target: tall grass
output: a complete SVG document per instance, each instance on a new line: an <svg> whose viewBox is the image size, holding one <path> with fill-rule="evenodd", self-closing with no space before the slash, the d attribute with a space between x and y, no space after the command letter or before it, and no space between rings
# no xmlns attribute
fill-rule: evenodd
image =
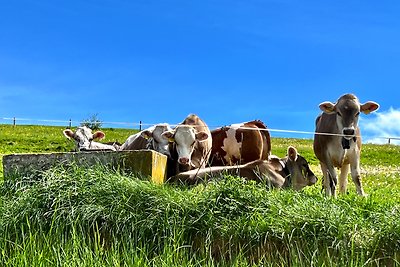
<svg viewBox="0 0 400 267"><path fill-rule="evenodd" d="M377 197L361 198L352 194L336 199L326 198L317 189L301 192L266 190L266 185L257 184L235 177L228 177L220 182L190 188L168 185L160 186L96 166L89 169L74 167L69 169L55 168L45 172L38 177L23 178L19 177L5 181L2 188L2 203L0 225L1 264L14 263L33 266L63 265L67 262L79 266L111 266L117 263L127 266L181 266L182 262L189 266L203 265L268 264L314 266L357 266L368 263L379 265L396 264L400 247L400 208L397 202L387 203Z"/></svg>
<svg viewBox="0 0 400 267"><path fill-rule="evenodd" d="M237 177L225 177L221 181L192 187L173 185L155 185L147 181L99 166L84 169L74 166L68 168L56 167L45 172L24 177L9 177L0 186L0 266L342 266L400 266L400 175L398 161L400 147L390 146L364 145L361 165L367 199L356 196L353 183L349 181L349 193L336 199L323 197L320 183L300 192L277 190L267 191L266 185L245 181ZM59 151L71 151L74 145L62 136L62 127L49 127L29 126L25 129L0 126L0 153ZM295 146L310 162L320 177L318 162L313 154L311 140L287 139L272 139L273 154L283 156L289 144ZM108 140L124 140L130 133L130 130L105 130Z"/></svg>

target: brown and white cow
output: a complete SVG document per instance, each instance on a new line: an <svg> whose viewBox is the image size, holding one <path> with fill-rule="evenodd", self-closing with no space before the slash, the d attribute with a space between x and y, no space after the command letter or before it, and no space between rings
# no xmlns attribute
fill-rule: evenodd
<svg viewBox="0 0 400 267"><path fill-rule="evenodd" d="M337 174L335 168L340 168L339 185L339 189L340 193L345 193L347 188L347 178L349 170L351 171L351 176L356 188L358 194L364 196L364 192L360 175L360 163L361 141L360 130L358 126L358 121L360 113L368 114L378 109L380 105L371 101L361 104L356 96L352 94L345 94L338 99L336 103L328 102L322 102L319 106L323 113L316 118L316 133L314 137L314 152L320 162L322 172L324 176L324 180L323 184L327 196L336 196Z"/></svg>
<svg viewBox="0 0 400 267"><path fill-rule="evenodd" d="M149 149L154 150L169 157L171 156L169 146L169 141L162 136L163 133L172 130L170 126L165 123L161 123L163 124L158 124L151 127L128 137L124 144L120 146L119 150L136 150Z"/></svg>
<svg viewBox="0 0 400 267"><path fill-rule="evenodd" d="M300 190L306 186L316 184L317 178L311 170L305 158L300 155L294 147L289 146L287 152L287 156L283 158L279 158L275 156L271 156L269 160L257 160L242 165L232 166L219 166L207 167L203 169L196 169L180 173L175 176L170 178L170 182L181 182L189 184L195 184L201 181L211 180L220 178L224 174L240 176L250 180L254 180L258 182L264 181L272 187L281 188L291 187L296 190Z"/></svg>
<svg viewBox="0 0 400 267"><path fill-rule="evenodd" d="M167 131L162 136L173 143L172 150L172 157L174 162L168 165L170 175L195 168L204 168L209 158L212 145L212 139L210 131L206 123L195 114L191 114L186 117L184 121L177 126L171 131Z"/></svg>
<svg viewBox="0 0 400 267"><path fill-rule="evenodd" d="M213 166L221 166L247 163L258 159L267 160L271 152L271 144L270 135L264 123L260 119L239 124L235 124L225 127L215 129L211 131L212 139L212 150L209 162Z"/></svg>
<svg viewBox="0 0 400 267"><path fill-rule="evenodd" d="M101 143L94 141L92 141L96 139L100 140L104 138L105 136L104 132L100 131L97 131L93 134L91 129L85 126L81 126L83 127L78 127L75 132L69 129L64 130L63 132L64 136L71 140L71 139L75 140L76 144L76 149L77 151L100 150L108 150L115 151L117 150L115 146Z"/></svg>

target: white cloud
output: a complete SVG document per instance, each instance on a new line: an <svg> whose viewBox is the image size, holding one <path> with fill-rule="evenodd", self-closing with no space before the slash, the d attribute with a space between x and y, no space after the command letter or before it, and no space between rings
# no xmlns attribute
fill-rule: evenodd
<svg viewBox="0 0 400 267"><path fill-rule="evenodd" d="M370 115L361 117L360 126L362 133L364 141L368 143L383 144L388 143L388 138L400 138L400 109L390 108L388 111L377 112ZM400 140L391 139L389 143L400 145ZM373 117L369 116L373 115Z"/></svg>

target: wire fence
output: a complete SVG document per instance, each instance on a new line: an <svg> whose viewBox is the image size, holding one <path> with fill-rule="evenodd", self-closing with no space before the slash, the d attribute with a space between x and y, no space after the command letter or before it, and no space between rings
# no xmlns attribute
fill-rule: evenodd
<svg viewBox="0 0 400 267"><path fill-rule="evenodd" d="M71 128L75 126L79 126L83 124L87 123L87 121L78 121L70 119L68 120L59 120L41 119L19 118L14 117L10 118L0 118L3 121L7 121L14 126L20 125L28 125L26 124L35 125L45 125L64 126L67 128ZM143 123L142 121L136 122L114 122L100 121L101 125L112 125L120 127L135 128L139 128L140 132L144 128L146 128L154 125L158 123ZM320 135L341 136L343 137L346 136L342 134L324 133L305 131L293 130L268 128L267 131L274 133L295 134L299 135L300 134L309 136ZM399 141L400 137L394 136L381 136L373 138L387 140L386 144L391 144L395 141ZM239 127L238 123L234 125L229 125L209 126L215 128L226 127L233 128L237 128ZM253 128L240 126L241 130L242 129L255 130L265 130L256 128L258 129ZM173 127L180 124L168 124ZM16 123L19 122L19 124Z"/></svg>

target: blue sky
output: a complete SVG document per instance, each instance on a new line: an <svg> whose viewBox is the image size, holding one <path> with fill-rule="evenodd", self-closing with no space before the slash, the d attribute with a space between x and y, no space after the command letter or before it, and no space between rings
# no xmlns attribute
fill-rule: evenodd
<svg viewBox="0 0 400 267"><path fill-rule="evenodd" d="M400 136L400 124L394 120L400 110L400 33L400 1L305 1L275 0L211 1L94 0L68 1L0 0L0 119L10 117L52 120L83 120L95 114L105 122L179 123L190 113L196 113L212 127L257 119L263 120L270 128L306 131L313 131L315 118L319 114L318 103L328 100L334 102L342 93L354 92L362 102L373 100L382 106L377 113L362 117L361 126L365 125L365 134L373 136ZM10 123L1 119L0 123Z"/></svg>

